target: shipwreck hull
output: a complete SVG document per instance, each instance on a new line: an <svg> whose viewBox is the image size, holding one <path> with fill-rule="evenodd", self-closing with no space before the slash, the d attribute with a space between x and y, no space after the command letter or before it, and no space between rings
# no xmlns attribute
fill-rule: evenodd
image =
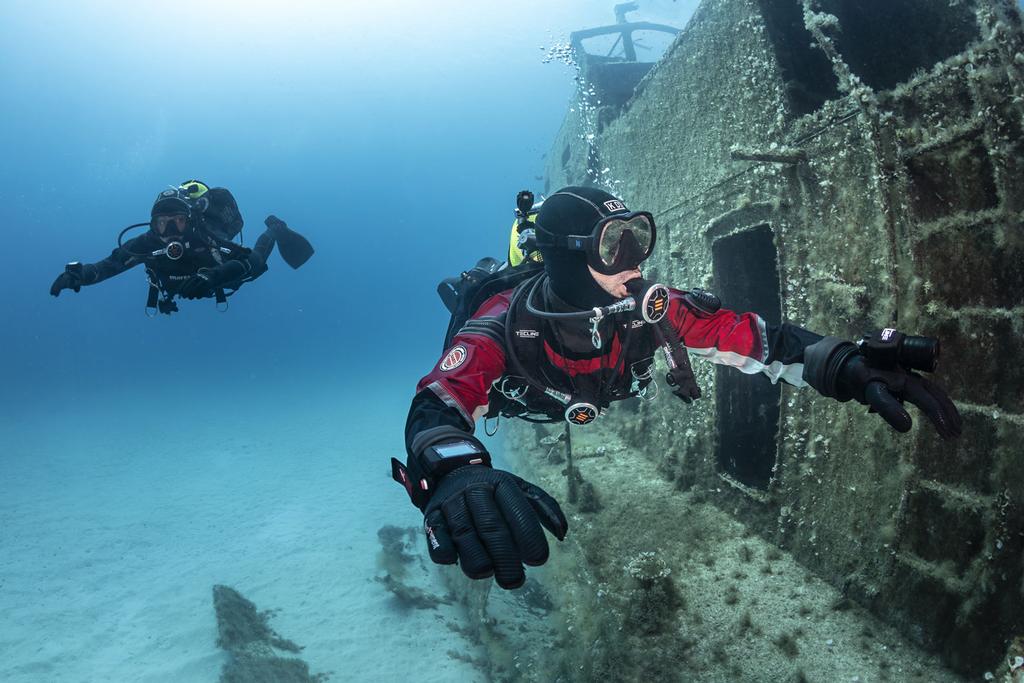
<svg viewBox="0 0 1024 683"><path fill-rule="evenodd" d="M804 567L960 672L977 674L995 666L1013 636L1024 631L1024 342L1024 75L1024 39L1018 7L1007 1L857 3L849 0L705 1L663 59L646 75L627 105L607 110L582 88L547 157L545 191L571 184L599 184L655 215L662 236L644 275L678 287L705 287L721 295L726 308L759 312L771 322L785 319L819 332L853 339L886 325L942 338L943 356L935 378L949 389L965 419L963 439L942 443L916 411L913 432L899 436L856 403L837 404L808 389L772 386L768 380L698 363L694 369L707 398L688 408L663 391L659 401L618 407L585 431L598 442L624 444L618 476L625 482L635 474L622 458L653 467L676 493L643 502L646 514L668 519L686 495L709 501L793 556ZM517 424L508 436L523 474L556 485L560 477L587 479L587 463L574 469L536 457L542 432ZM644 494L634 485L616 487L606 473L591 487L606 509L620 496ZM579 559L601 575L594 537L582 534ZM568 506L582 523L599 522L601 511L585 511ZM666 532L660 547L691 542Z"/></svg>

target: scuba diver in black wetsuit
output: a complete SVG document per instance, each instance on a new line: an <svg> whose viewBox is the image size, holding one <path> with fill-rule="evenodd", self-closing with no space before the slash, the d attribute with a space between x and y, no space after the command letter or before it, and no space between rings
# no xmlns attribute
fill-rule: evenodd
<svg viewBox="0 0 1024 683"><path fill-rule="evenodd" d="M265 222L267 229L250 249L232 241L242 230L243 221L233 196L226 188L211 188L198 180L189 180L158 195L152 207L150 222L129 226L118 236L118 247L106 258L93 264L69 263L51 286L50 293L57 297L64 288L79 292L81 287L95 284L144 263L149 282L146 315L169 314L179 310L174 298L196 299L214 297L218 305L226 307L226 299L244 283L255 279L267 271L267 260L276 243L283 259L293 268L298 268L313 255L314 250L308 241L274 216L268 216ZM122 244L121 240L128 229L149 225L147 232Z"/></svg>
<svg viewBox="0 0 1024 683"><path fill-rule="evenodd" d="M942 388L914 371L934 371L939 352L938 339L905 335L890 328L867 336L859 343L822 336L792 324L770 325L757 314L728 311L713 294L699 289L677 290L643 280L640 267L653 251L657 234L651 213L629 210L621 200L594 187L566 187L547 197L535 218L525 211L517 232L525 251L539 250L543 265L527 258L522 265L499 267L484 261L438 288L453 314L441 359L418 384L406 422L407 462L392 459L392 474L423 514L430 558L438 564L458 564L470 579L493 577L501 588L515 588L525 583L524 565L541 565L550 552L543 528L562 540L569 526L557 502L545 491L511 473L492 468L489 452L473 434L477 419L504 416L533 421L585 425L599 418L613 402L653 392L654 355L663 354L669 371L665 379L674 394L688 404L701 396L688 355L800 387L808 386L838 401L858 400L902 433L913 426L903 401L917 405L944 439L958 438L962 428L958 410Z"/></svg>

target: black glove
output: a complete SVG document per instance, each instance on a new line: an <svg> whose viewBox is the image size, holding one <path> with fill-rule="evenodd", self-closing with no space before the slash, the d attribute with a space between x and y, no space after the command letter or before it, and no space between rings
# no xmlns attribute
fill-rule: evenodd
<svg viewBox="0 0 1024 683"><path fill-rule="evenodd" d="M180 297L187 299L199 299L211 296L213 290L217 285L213 282L212 270L203 269L184 282L177 292Z"/></svg>
<svg viewBox="0 0 1024 683"><path fill-rule="evenodd" d="M855 344L832 337L826 337L815 344L807 347L804 352L804 379L822 394L844 402L852 399L869 406L897 431L906 432L910 430L913 421L901 402L909 401L925 413L933 423L938 434L948 440L961 435L962 422L957 408L941 387L918 374L898 366L883 368L873 367L865 356L860 354Z"/></svg>
<svg viewBox="0 0 1024 683"><path fill-rule="evenodd" d="M239 260L230 260L212 268L202 268L181 286L178 292L179 296L188 299L198 299L212 296L214 292L227 284L235 282L244 277L248 270L248 266Z"/></svg>
<svg viewBox="0 0 1024 683"><path fill-rule="evenodd" d="M51 286L50 290L50 294L55 297L59 296L60 292L65 289L74 289L77 293L83 284L81 275L74 272L64 271L55 280Z"/></svg>
<svg viewBox="0 0 1024 683"><path fill-rule="evenodd" d="M542 489L510 473L481 465L465 465L443 476L425 509L425 529L431 560L440 564L460 563L462 570L469 578L478 579L494 576L499 586L508 589L520 587L525 581L524 565L539 566L548 559L549 547L541 525L562 541L568 530L567 521L557 502Z"/></svg>
<svg viewBox="0 0 1024 683"><path fill-rule="evenodd" d="M911 430L912 419L901 403L906 400L915 405L931 419L937 432L945 439L960 437L962 424L958 410L942 388L919 374L899 367L892 369L873 368L863 356L854 355L840 368L838 377L840 390L864 405L868 405L900 433Z"/></svg>

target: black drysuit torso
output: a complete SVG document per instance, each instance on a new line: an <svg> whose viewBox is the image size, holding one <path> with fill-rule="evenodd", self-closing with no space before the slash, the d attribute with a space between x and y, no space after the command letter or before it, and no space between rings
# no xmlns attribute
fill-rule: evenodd
<svg viewBox="0 0 1024 683"><path fill-rule="evenodd" d="M148 232L126 242L113 250L110 256L93 264L86 264L83 268L83 284L92 285L124 272L140 264L144 264L151 284L155 286L168 298L177 294L182 285L202 269L211 269L234 262L233 279L223 285L230 289L236 289L244 282L254 279L267 270L266 260L275 242L268 234L262 235L253 249L219 239L194 236L180 240L183 250L181 258L173 259L164 253L168 245L152 232Z"/></svg>

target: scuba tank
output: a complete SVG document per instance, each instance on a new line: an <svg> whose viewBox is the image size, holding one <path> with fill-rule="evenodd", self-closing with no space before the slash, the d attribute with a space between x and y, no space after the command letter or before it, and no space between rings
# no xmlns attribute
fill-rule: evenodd
<svg viewBox="0 0 1024 683"><path fill-rule="evenodd" d="M442 350L447 350L453 338L484 301L498 293L513 288L543 269L535 245L531 217L535 216L539 207L534 201L534 194L527 189L517 193L515 217L510 236L509 259L504 262L492 257L481 258L473 267L463 271L457 276L444 279L437 286L438 295L451 315Z"/></svg>

